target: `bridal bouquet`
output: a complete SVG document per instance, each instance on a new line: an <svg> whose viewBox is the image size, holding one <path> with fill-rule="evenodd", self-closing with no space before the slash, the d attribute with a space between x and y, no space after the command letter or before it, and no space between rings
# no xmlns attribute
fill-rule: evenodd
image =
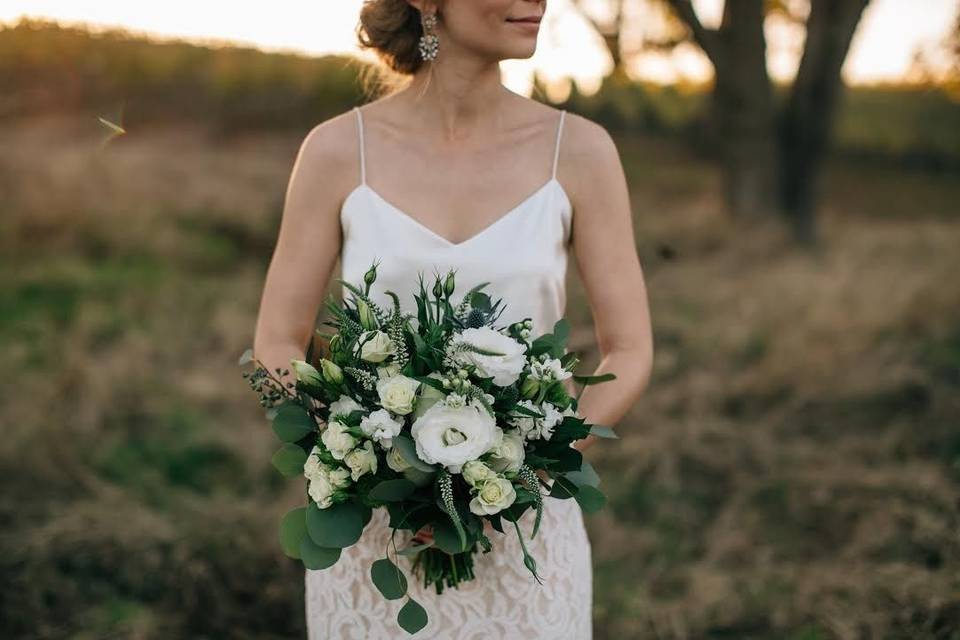
<svg viewBox="0 0 960 640"><path fill-rule="evenodd" d="M455 308L450 301L455 289L454 271L437 278L429 295L420 274L416 316L402 312L397 294L388 291L394 308L385 311L368 296L376 277L376 263L365 273L363 289L338 279L352 294L343 304L327 299L335 332L327 334L328 352L315 359L309 348L304 360L291 360L295 382L281 380L290 370L271 372L247 350L240 359L241 366L255 361L255 371L243 374L257 394L282 445L271 461L285 477L306 477L307 505L292 510L282 518L279 537L283 552L312 569L324 569L336 564L343 549L357 543L375 508L387 508L394 554L411 556L411 571L438 592L473 578L473 555L492 551L492 541L484 534L485 522L501 534L509 522L519 537L524 564L539 582L535 560L528 552L518 520L530 508L536 512L530 537L538 534L544 498L575 499L586 514L598 510L605 502L596 473L572 443L589 435L617 438L610 428L587 423L577 412L579 394L572 398L562 382L570 377L585 386L613 379L615 375L583 376L572 373L579 359L565 348L570 324L565 318L556 322L550 333L532 339L530 317L501 328L495 325L503 309L502 300L492 301L479 284L468 292ZM369 567L372 581L386 599L408 598L398 614L398 624L411 634L427 625L427 611L407 593L407 577L387 551ZM392 537L401 529L416 532L430 524L434 539L398 550Z"/></svg>

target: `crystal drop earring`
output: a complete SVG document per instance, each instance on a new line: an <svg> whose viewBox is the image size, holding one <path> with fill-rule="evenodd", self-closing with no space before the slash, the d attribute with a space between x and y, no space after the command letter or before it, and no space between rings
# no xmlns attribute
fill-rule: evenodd
<svg viewBox="0 0 960 640"><path fill-rule="evenodd" d="M438 36L434 33L434 29L437 19L435 14L424 15L422 20L423 28L423 34L420 38L418 45L419 51L421 56L424 61L432 61L436 59L438 52L439 41Z"/></svg>

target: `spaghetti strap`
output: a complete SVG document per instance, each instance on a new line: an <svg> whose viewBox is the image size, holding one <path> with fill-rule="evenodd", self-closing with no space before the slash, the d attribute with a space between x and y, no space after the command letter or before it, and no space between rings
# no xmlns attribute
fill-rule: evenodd
<svg viewBox="0 0 960 640"><path fill-rule="evenodd" d="M558 159L560 147L560 143L564 121L564 118L566 111L561 109L561 113L557 132L552 173L552 178L556 179Z"/></svg>
<svg viewBox="0 0 960 640"><path fill-rule="evenodd" d="M364 147L364 134L362 114L360 108L355 106L354 109L356 113L358 122L357 121L359 145L361 184L366 184L366 173Z"/></svg>

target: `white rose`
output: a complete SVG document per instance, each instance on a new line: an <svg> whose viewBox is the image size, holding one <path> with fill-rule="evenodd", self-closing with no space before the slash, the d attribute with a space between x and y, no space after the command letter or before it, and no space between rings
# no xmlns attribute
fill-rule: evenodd
<svg viewBox="0 0 960 640"><path fill-rule="evenodd" d="M332 485L337 488L344 488L350 485L351 475L350 471L348 469L341 467L337 467L332 469L328 468L328 477Z"/></svg>
<svg viewBox="0 0 960 640"><path fill-rule="evenodd" d="M525 345L504 334L489 327L467 328L453 339L457 342L464 342L488 351L496 352L503 355L487 355L466 351L457 354L456 359L463 364L474 364L480 376L492 378L494 384L504 387L514 383L518 379L526 364Z"/></svg>
<svg viewBox="0 0 960 640"><path fill-rule="evenodd" d="M391 416L390 412L385 409L379 409L361 419L360 428L367 437L371 438L379 444L385 449L390 449L392 446L392 439L400 434L403 424Z"/></svg>
<svg viewBox="0 0 960 640"><path fill-rule="evenodd" d="M397 472L401 473L412 466L404 459L399 448L393 447L386 453L386 462L388 467Z"/></svg>
<svg viewBox="0 0 960 640"><path fill-rule="evenodd" d="M308 492L310 496L317 504L321 508L326 508L332 505L332 496L335 489L327 473L323 472L315 476L309 481Z"/></svg>
<svg viewBox="0 0 960 640"><path fill-rule="evenodd" d="M318 456L320 449L315 445L309 454L303 468L304 474L308 480L313 478L325 471L325 465L320 461Z"/></svg>
<svg viewBox="0 0 960 640"><path fill-rule="evenodd" d="M559 359L547 357L545 361L535 360L531 362L531 376L536 379L540 380L551 381L555 380L560 381L564 380L572 376L572 372L565 369Z"/></svg>
<svg viewBox="0 0 960 640"><path fill-rule="evenodd" d="M364 408L355 400L347 395L341 394L337 400L331 403L329 407L331 421L337 416L341 416L345 417L355 410L363 410Z"/></svg>
<svg viewBox="0 0 960 640"><path fill-rule="evenodd" d="M470 501L469 506L472 513L481 516L494 514L512 505L516 498L516 492L512 482L504 478L497 477L483 482L477 495Z"/></svg>
<svg viewBox="0 0 960 640"><path fill-rule="evenodd" d="M463 465L462 474L464 480L473 486L486 480L492 479L496 477L496 473L492 469L482 462L478 460L472 460L467 462Z"/></svg>
<svg viewBox="0 0 960 640"><path fill-rule="evenodd" d="M358 447L350 452L345 456L344 461L349 467L352 480L356 482L360 477L366 473L376 473L377 469L377 458L374 450L372 441L366 439L362 448Z"/></svg>
<svg viewBox="0 0 960 640"><path fill-rule="evenodd" d="M321 433L321 440L330 452L333 457L338 460L343 460L345 455L357 444L356 438L347 431L346 425L335 420L328 423L327 428Z"/></svg>
<svg viewBox="0 0 960 640"><path fill-rule="evenodd" d="M417 390L421 383L401 374L377 380L376 386L381 405L395 414L404 415L412 413Z"/></svg>
<svg viewBox="0 0 960 640"><path fill-rule="evenodd" d="M385 332L378 330L370 330L362 333L358 338L354 351L354 355L365 361L375 363L382 362L390 356L396 353L396 346L393 340Z"/></svg>
<svg viewBox="0 0 960 640"><path fill-rule="evenodd" d="M515 430L511 430L503 435L498 445L492 449L493 454L489 462L490 467L495 471L502 473L509 472L513 473L519 470L525 459L524 438L522 434Z"/></svg>
<svg viewBox="0 0 960 640"><path fill-rule="evenodd" d="M479 404L471 403L461 408L448 407L444 402L437 402L413 423L411 430L416 446L417 454L425 462L443 464L451 473L460 473L463 464L468 461L477 459L495 443L496 427L494 418Z"/></svg>

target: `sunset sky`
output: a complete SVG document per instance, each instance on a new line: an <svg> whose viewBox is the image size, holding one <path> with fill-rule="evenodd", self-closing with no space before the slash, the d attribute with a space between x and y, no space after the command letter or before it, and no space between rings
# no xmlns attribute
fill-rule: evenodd
<svg viewBox="0 0 960 640"><path fill-rule="evenodd" d="M163 3L109 0L87 2L76 0L4 0L0 6L0 21L12 22L22 15L53 18L66 22L84 22L91 25L120 26L154 35L235 41L271 50L291 50L308 53L357 52L354 30L362 0L336 0L332 1L274 0L269 3L232 3L225 12L225 4L192 0L167 0ZM902 79L908 68L914 52L920 46L931 48L945 35L958 11L958 0L872 0L856 33L850 55L843 70L845 79L850 83ZM512 60L503 62L505 83L517 92L528 94L534 68L561 94L566 91L568 78L576 81L584 92L592 92L609 64L609 58L594 33L567 0L550 0L535 56L529 60ZM677 51L671 57L646 55L632 72L634 76L658 82L670 82L680 77L698 81L710 76L710 65L694 46ZM769 43L768 67L777 80L789 80L795 71L803 41L803 31L769 21L766 27ZM724 0L694 0L694 5L706 26L717 26ZM657 15L637 15L637 24L655 33Z"/></svg>

